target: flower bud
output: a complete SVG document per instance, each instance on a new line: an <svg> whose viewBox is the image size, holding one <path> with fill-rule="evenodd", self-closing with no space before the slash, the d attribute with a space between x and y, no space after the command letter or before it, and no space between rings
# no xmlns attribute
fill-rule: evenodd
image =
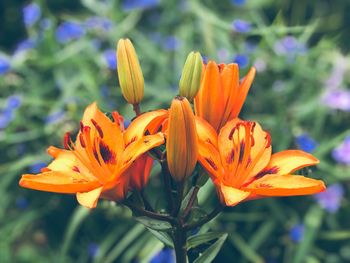
<svg viewBox="0 0 350 263"><path fill-rule="evenodd" d="M168 131L166 145L168 167L171 174L174 179L179 182L191 175L195 167L197 161L198 143L195 119L194 115L189 102L186 98L178 96L172 102L169 112Z"/></svg>
<svg viewBox="0 0 350 263"><path fill-rule="evenodd" d="M199 52L191 52L188 56L184 65L181 78L179 84L179 92L180 96L183 96L190 100L191 102L196 95L199 90L202 71L202 58Z"/></svg>
<svg viewBox="0 0 350 263"><path fill-rule="evenodd" d="M117 68L119 81L122 93L124 97L128 103L135 105L140 103L143 97L144 93L144 81L142 72L138 58L134 48L130 40L128 39L120 39L117 46Z"/></svg>

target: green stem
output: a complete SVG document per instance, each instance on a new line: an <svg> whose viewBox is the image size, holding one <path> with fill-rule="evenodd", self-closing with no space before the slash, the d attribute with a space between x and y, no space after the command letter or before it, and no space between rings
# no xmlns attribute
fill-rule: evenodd
<svg viewBox="0 0 350 263"><path fill-rule="evenodd" d="M141 115L140 105L138 104L133 104L133 109L136 115L137 116Z"/></svg>
<svg viewBox="0 0 350 263"><path fill-rule="evenodd" d="M177 193L176 200L174 208L172 212L172 216L175 217L177 217L179 213L180 210L183 197L184 187L184 181L180 181L182 182L178 182L177 187Z"/></svg>
<svg viewBox="0 0 350 263"><path fill-rule="evenodd" d="M174 207L174 200L172 190L170 174L167 165L166 160L163 156L163 158L160 162L161 166L163 181L164 179L165 190L168 201L169 209L168 211L173 211Z"/></svg>
<svg viewBox="0 0 350 263"><path fill-rule="evenodd" d="M186 230L180 226L176 226L174 230L174 244L176 259L176 263L187 263L187 257L186 238Z"/></svg>

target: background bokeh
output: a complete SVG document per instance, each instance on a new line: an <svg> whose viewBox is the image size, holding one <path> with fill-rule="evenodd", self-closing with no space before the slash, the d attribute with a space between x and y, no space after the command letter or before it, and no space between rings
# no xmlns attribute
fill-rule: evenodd
<svg viewBox="0 0 350 263"><path fill-rule="evenodd" d="M219 262L281 262L285 263L350 262L350 206L349 202L350 172L350 67L349 52L350 2L342 0L273 1L269 0L182 0L82 0L19 1L1 0L0 5L0 254L2 262L173 262L171 250L167 249L141 225L132 220L128 210L106 201L100 202L97 209L90 211L78 206L75 197L28 190L19 188L18 181L22 173L37 173L51 159L44 153L48 145L62 146L63 133L77 130L84 107L95 100L106 113L116 109L129 121L132 116L132 108L123 101L116 74L115 43L119 38L128 37L132 39L140 59L146 82L146 95L141 107L145 111L161 107L168 108L171 98L176 94L182 66L189 50L199 50L205 58L227 63L239 63L242 77L253 64L258 72L242 113L242 118L257 120L272 134L274 151L290 148L298 148L312 153L322 161L316 169L304 169L301 173L316 178L322 178L328 185L328 191L315 196L268 199L245 203L229 209L206 227L230 234L215 261ZM209 181L200 194L200 201L208 211L216 198Z"/></svg>

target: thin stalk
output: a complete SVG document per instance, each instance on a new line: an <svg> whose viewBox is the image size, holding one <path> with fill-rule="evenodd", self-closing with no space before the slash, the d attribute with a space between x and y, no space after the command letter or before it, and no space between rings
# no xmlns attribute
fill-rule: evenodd
<svg viewBox="0 0 350 263"><path fill-rule="evenodd" d="M189 201L183 213L182 219L186 219L193 205L195 200L196 200L197 195L200 188L201 187L195 186L195 188L194 188Z"/></svg>
<svg viewBox="0 0 350 263"><path fill-rule="evenodd" d="M169 211L173 211L174 207L174 200L172 192L171 180L169 171L167 165L166 160L164 159L160 161L161 167L162 175L164 182L166 195L168 200L169 207Z"/></svg>
<svg viewBox="0 0 350 263"><path fill-rule="evenodd" d="M140 105L138 104L133 104L133 109L136 115L137 116L141 115Z"/></svg>
<svg viewBox="0 0 350 263"><path fill-rule="evenodd" d="M174 208L172 212L172 215L173 217L177 217L179 213L180 210L183 197L184 187L184 181L180 181L182 182L178 182L177 187L177 194Z"/></svg>
<svg viewBox="0 0 350 263"><path fill-rule="evenodd" d="M168 215L159 214L154 212L148 211L136 206L133 204L125 200L122 204L126 206L134 212L135 212L140 215L159 220L168 222L172 224L173 224L177 221L174 218Z"/></svg>

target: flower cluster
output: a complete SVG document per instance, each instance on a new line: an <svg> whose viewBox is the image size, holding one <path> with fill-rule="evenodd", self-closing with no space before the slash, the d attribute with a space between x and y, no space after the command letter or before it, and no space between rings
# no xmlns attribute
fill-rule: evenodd
<svg viewBox="0 0 350 263"><path fill-rule="evenodd" d="M108 115L101 112L95 102L86 108L74 141L68 132L64 137L64 149L49 147L48 152L54 159L48 166L43 168L40 174L24 174L20 181L20 186L37 190L62 193L75 194L79 203L87 208L95 208L100 198L115 201L130 208L136 216L141 215L170 223L174 228L174 242L177 260L182 256L177 252L183 248L184 232L208 222L212 216L190 222L192 208L198 192L206 179L210 178L215 186L220 204L212 215L218 214L224 206L235 206L241 202L274 196L308 195L325 191L325 184L321 181L293 174L298 170L304 167L316 165L319 161L312 155L301 150L287 150L272 154L272 140L270 134L262 128L258 122L245 120L238 118L256 73L255 68L251 68L241 81L237 64L218 64L212 60L204 64L201 55L197 52L191 52L186 59L179 85L179 94L172 101L169 109L160 109L142 113L140 104L144 96L144 80L140 63L132 43L127 39L121 39L118 44L116 53L118 77L122 94L127 102L133 106L136 116L125 129L123 118L116 110ZM149 202L134 202L133 195L142 194L150 178L154 162L159 162L168 201L167 207L157 210Z"/></svg>

